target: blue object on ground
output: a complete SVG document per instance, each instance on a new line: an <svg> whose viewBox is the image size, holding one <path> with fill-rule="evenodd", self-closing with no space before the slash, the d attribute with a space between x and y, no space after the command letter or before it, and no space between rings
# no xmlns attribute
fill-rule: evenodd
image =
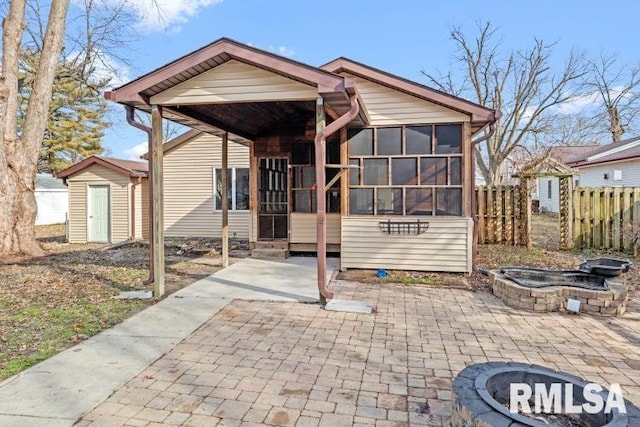
<svg viewBox="0 0 640 427"><path fill-rule="evenodd" d="M376 276L381 278L389 276L386 270L382 269L378 269L376 273Z"/></svg>

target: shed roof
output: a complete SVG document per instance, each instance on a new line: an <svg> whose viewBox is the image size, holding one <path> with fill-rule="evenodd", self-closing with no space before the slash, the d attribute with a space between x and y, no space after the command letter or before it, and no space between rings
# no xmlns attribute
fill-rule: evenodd
<svg viewBox="0 0 640 427"><path fill-rule="evenodd" d="M92 156L56 174L57 178L66 178L83 170L92 165L96 164L107 168L117 173L132 177L148 177L148 162L144 161L136 161L126 160L109 157L96 156Z"/></svg>

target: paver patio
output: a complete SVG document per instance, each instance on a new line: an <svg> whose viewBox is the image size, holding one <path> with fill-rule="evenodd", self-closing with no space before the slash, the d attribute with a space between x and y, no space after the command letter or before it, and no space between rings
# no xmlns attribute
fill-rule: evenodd
<svg viewBox="0 0 640 427"><path fill-rule="evenodd" d="M79 426L241 425L330 426L448 425L451 399L450 387L453 377L468 364L490 360L522 361L567 371L607 385L613 382L620 383L626 398L640 405L640 312L637 298L631 305L631 313L621 318L516 312L488 293L412 286L384 286L334 282L333 288L339 298L367 301L377 306L377 313L371 315L325 311L316 305L282 302L233 301L195 332L125 385L78 422Z"/></svg>

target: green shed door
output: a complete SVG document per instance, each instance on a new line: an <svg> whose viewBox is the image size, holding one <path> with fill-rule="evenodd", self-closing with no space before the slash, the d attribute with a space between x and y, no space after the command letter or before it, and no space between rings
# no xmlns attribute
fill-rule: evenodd
<svg viewBox="0 0 640 427"><path fill-rule="evenodd" d="M93 242L109 242L110 208L110 201L109 186L100 185L102 186L89 186L88 191L88 221L87 225L88 241Z"/></svg>

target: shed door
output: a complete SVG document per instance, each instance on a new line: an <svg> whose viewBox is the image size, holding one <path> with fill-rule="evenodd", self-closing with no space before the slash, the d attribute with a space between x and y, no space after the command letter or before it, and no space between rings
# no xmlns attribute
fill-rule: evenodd
<svg viewBox="0 0 640 427"><path fill-rule="evenodd" d="M88 191L88 241L93 242L109 242L110 210L110 199L109 186L102 185L100 186L89 186Z"/></svg>

